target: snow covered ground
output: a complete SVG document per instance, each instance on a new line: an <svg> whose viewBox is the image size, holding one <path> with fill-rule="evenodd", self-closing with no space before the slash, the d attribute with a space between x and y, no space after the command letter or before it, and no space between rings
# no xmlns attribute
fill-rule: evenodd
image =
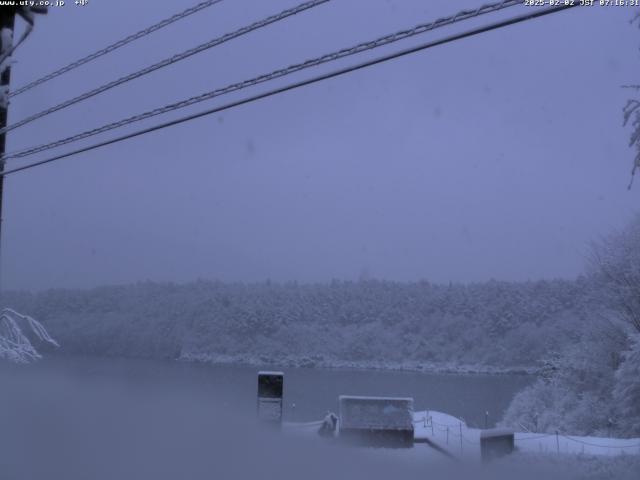
<svg viewBox="0 0 640 480"><path fill-rule="evenodd" d="M303 357L286 357L270 358L263 355L254 355L248 354L236 355L181 352L178 361L186 361L208 363L216 365L242 365L259 367L271 364L289 368L357 369L362 370L376 370L454 374L507 375L532 375L537 373L539 368L527 366L499 367L485 365L470 365L453 362L445 363L418 361L381 361L371 360L355 361L332 358L314 359Z"/></svg>
<svg viewBox="0 0 640 480"><path fill-rule="evenodd" d="M625 454L629 455L640 454L640 438L628 439L565 435L561 433L555 434L547 434L523 432L515 432L515 446L518 451L530 453L540 453L602 455L612 456ZM441 412L431 411L419 411L414 413L415 438L425 438L435 443L455 456L472 457L480 458L480 429L470 428L461 420Z"/></svg>
<svg viewBox="0 0 640 480"><path fill-rule="evenodd" d="M630 439L573 436L560 434L546 434L523 432L515 432L515 450L525 453L572 454L603 456L630 455L640 455L640 438ZM416 411L414 415L414 428L416 440L428 440L450 454L453 458L463 458L469 460L480 460L480 435L482 430L468 427L464 421L448 414L436 411ZM296 434L315 434L322 422L295 423L286 421L283 425L286 432ZM415 448L420 450L420 457L435 457L443 455L427 444L417 442ZM394 450L397 455L406 453ZM406 454L409 458L415 454Z"/></svg>

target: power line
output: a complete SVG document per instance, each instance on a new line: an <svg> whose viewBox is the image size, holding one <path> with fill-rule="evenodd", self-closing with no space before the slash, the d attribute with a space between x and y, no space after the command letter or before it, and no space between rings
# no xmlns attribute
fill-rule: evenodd
<svg viewBox="0 0 640 480"><path fill-rule="evenodd" d="M578 4L556 6L543 9L537 9L532 12L472 29L437 40L432 41L394 53L386 55L351 66L347 67L278 88L240 100L194 114L160 124L72 151L23 166L7 170L2 174L3 176L19 172L109 145L186 122L270 97L292 90L353 72L441 45L449 43L483 33L523 22L578 6Z"/></svg>
<svg viewBox="0 0 640 480"><path fill-rule="evenodd" d="M164 59L143 69L119 78L94 89L23 119L0 129L0 134L5 133L30 123L38 119L73 105L128 82L178 62L231 40L266 26L320 5L326 3L331 0L311 0L300 4L295 7L284 10L279 13L258 21L188 50Z"/></svg>
<svg viewBox="0 0 640 480"><path fill-rule="evenodd" d="M318 57L258 76L251 79L236 83L171 104L167 105L86 131L60 140L10 153L5 155L4 159L22 158L54 148L71 143L159 115L183 108L230 93L260 84L268 81L286 76L302 70L320 65L383 46L420 34L461 21L521 4L521 0L504 0L499 2L484 5L472 10L463 10L453 15L441 18L435 21L418 25L408 30L401 31Z"/></svg>
<svg viewBox="0 0 640 480"><path fill-rule="evenodd" d="M10 98L19 95L31 89L79 67L143 37L163 28L182 19L214 5L224 0L207 0L163 20L155 24L126 37L104 48L84 57L65 66L28 84L21 87L10 93Z"/></svg>
<svg viewBox="0 0 640 480"><path fill-rule="evenodd" d="M331 0L311 0L281 12L222 36L178 54L172 56L145 68L110 82L71 99L21 120L0 130L0 134L25 125L47 115L63 109L123 84L185 59L196 54L263 27L324 3Z"/></svg>
<svg viewBox="0 0 640 480"><path fill-rule="evenodd" d="M597 444L589 442L586 442L582 440L564 435L560 435L564 438L574 442L589 446L601 448L619 449L636 448L640 448L640 443L624 445L609 445Z"/></svg>

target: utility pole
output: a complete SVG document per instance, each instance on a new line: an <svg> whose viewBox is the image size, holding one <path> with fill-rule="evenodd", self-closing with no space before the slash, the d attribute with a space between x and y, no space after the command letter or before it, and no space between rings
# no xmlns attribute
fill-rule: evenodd
<svg viewBox="0 0 640 480"><path fill-rule="evenodd" d="M29 28L33 27L34 19L34 14L46 14L48 9L46 6L35 6L31 7L21 6L17 6L9 7L5 6L0 8L0 56L3 60L3 67L0 73L0 129L7 126L9 98L9 90L11 73L10 60L12 53L14 38L14 31L16 14L20 15L29 25ZM4 174L5 161L2 157L6 151L6 132L0 134L0 278L2 273L1 264L2 252L1 247L2 237L4 182ZM2 294L0 281L0 296Z"/></svg>
<svg viewBox="0 0 640 480"><path fill-rule="evenodd" d="M13 34L15 22L15 16L16 12L15 8L7 7L2 7L0 10L0 55L2 56L12 48L13 42ZM4 61L6 68L3 69L0 75L0 114L0 128L4 128L7 124L8 104L8 97L11 73L9 56ZM1 158L5 154L6 148L6 132L0 135L0 275L2 274L1 267L1 258L2 253L1 249L2 233L4 175L1 175L4 170L5 164L5 160ZM9 36L8 31L11 31Z"/></svg>

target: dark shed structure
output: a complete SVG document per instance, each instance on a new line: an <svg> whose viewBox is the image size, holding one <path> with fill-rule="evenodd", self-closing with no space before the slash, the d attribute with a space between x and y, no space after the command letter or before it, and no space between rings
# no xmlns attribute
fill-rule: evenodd
<svg viewBox="0 0 640 480"><path fill-rule="evenodd" d="M355 445L385 447L405 448L413 446L414 437L413 414L413 398L385 397L351 396L344 395L339 397L339 436L341 440Z"/></svg>
<svg viewBox="0 0 640 480"><path fill-rule="evenodd" d="M258 374L258 385L257 406L258 416L261 420L272 423L280 424L282 420L284 375L281 371L260 371Z"/></svg>
<svg viewBox="0 0 640 480"><path fill-rule="evenodd" d="M484 461L491 460L512 453L514 450L514 433L512 430L504 429L490 429L488 430L482 430L480 438L481 456Z"/></svg>

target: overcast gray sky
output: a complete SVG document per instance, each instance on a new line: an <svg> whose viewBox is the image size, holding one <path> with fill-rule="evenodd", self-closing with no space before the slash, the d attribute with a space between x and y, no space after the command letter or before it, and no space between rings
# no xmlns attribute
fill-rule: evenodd
<svg viewBox="0 0 640 480"><path fill-rule="evenodd" d="M623 129L621 109L630 93L619 86L640 81L640 29L628 23L638 9L619 7L575 9L450 44L146 136L6 177L2 271L4 288L84 287L144 280L181 281L210 277L227 281L356 279L364 272L383 279L447 281L518 280L575 276L581 273L589 241L625 224L638 206L640 187L626 191L633 153L627 146L630 131ZM336 0L184 61L8 134L8 150L39 144L305 59L482 3L482 1ZM228 0L18 97L10 105L10 122L298 2L290 1ZM11 81L14 88L193 4L196 0L164 1L91 0L84 8L69 4L38 18L35 30L17 53ZM391 47L388 52L490 21L488 17L444 29ZM167 116L171 118L270 88L265 85ZM280 81L278 85L337 67L327 66ZM518 6L489 18L495 19L529 10Z"/></svg>

